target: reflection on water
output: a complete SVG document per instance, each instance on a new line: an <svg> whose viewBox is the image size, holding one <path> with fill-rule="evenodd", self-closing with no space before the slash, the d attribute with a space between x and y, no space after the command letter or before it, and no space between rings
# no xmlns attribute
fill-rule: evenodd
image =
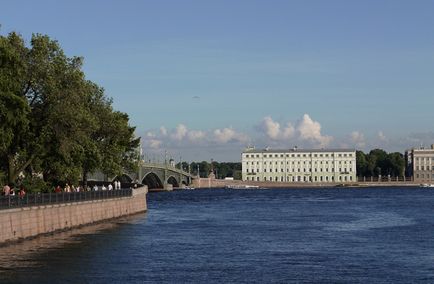
<svg viewBox="0 0 434 284"><path fill-rule="evenodd" d="M152 193L148 195L148 213L102 223L52 235L45 236L0 248L0 283L238 283L286 283L290 282L303 283L321 282L338 283L434 283L434 214L434 191L401 188L387 189L374 188L361 190L356 189L270 190L207 190Z"/></svg>
<svg viewBox="0 0 434 284"><path fill-rule="evenodd" d="M17 271L43 268L44 264L42 261L51 258L61 251L70 250L79 247L84 244L89 236L94 236L107 234L111 234L112 232L121 230L123 225L128 224L134 224L146 217L146 213L134 215L120 218L110 221L93 224L50 234L43 235L17 242L13 242L0 246L0 275L2 280L6 280L8 274L14 275ZM12 277L9 281L15 281ZM44 257L48 255L48 258Z"/></svg>

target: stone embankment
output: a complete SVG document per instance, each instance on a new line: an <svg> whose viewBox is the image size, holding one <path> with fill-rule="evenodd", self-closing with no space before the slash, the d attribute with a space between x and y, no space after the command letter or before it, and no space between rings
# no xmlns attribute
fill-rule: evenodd
<svg viewBox="0 0 434 284"><path fill-rule="evenodd" d="M43 234L51 233L115 218L147 211L146 195L148 191L146 186L140 188L134 189L131 196L99 200L92 200L80 202L42 205L0 210L0 244L4 244L11 241L15 241L37 236Z"/></svg>
<svg viewBox="0 0 434 284"><path fill-rule="evenodd" d="M261 188L297 188L310 187L308 188L317 187L336 187L340 186L353 187L382 187L405 186L418 186L420 185L413 182L402 182L398 181L382 182L366 182L344 183L346 184L338 183L305 183L289 182L291 183L283 182L257 182L251 181L229 180L206 178L202 178L198 179L194 179L193 186L197 188L223 188L227 186L243 186L241 185L257 186Z"/></svg>

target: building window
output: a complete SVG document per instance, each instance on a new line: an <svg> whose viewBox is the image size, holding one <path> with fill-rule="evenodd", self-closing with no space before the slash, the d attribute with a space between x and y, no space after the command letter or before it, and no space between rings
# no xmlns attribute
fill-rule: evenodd
<svg viewBox="0 0 434 284"><path fill-rule="evenodd" d="M249 155L246 155L246 158L249 158Z"/></svg>

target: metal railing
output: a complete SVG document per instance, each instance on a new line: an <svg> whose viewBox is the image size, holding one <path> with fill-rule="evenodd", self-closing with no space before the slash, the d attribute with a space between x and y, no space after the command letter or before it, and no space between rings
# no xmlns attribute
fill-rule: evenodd
<svg viewBox="0 0 434 284"><path fill-rule="evenodd" d="M99 200L106 199L126 197L132 196L132 189L119 189L121 190L90 191L76 192L44 193L40 193L26 194L22 197L16 195L0 196L0 209L7 209L20 207L33 206L67 203L71 203L95 200Z"/></svg>

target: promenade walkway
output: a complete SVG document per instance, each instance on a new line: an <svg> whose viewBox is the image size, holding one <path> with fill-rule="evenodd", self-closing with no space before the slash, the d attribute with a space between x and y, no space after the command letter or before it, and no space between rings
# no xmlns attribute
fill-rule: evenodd
<svg viewBox="0 0 434 284"><path fill-rule="evenodd" d="M86 201L108 199L117 198L128 197L132 196L132 189L128 188L128 189L97 191L69 192L71 193L64 192L56 193L39 193L27 194L23 197L16 195L0 196L0 209L7 209L20 207L45 205L65 203L81 202Z"/></svg>

